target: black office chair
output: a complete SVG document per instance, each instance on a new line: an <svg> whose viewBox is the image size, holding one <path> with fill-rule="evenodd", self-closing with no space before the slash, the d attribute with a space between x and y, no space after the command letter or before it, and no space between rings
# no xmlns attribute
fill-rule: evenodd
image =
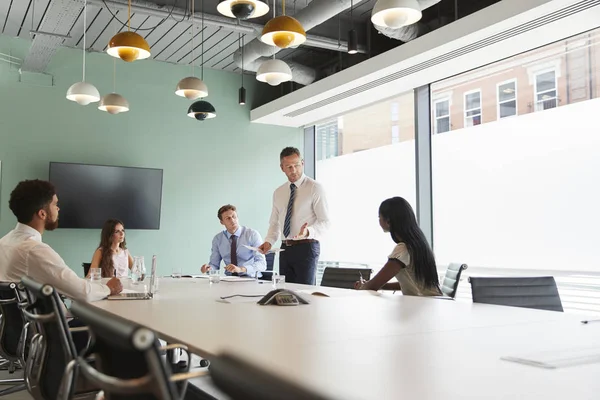
<svg viewBox="0 0 600 400"><path fill-rule="evenodd" d="M91 267L91 263L82 263L82 266L84 270L84 277L87 277L89 270Z"/></svg>
<svg viewBox="0 0 600 400"><path fill-rule="evenodd" d="M325 400L326 398L273 375L231 355L225 354L211 360L210 372L212 380L221 391L228 395L231 400Z"/></svg>
<svg viewBox="0 0 600 400"><path fill-rule="evenodd" d="M24 317L33 327L34 333L31 340L25 367L25 379L28 391L37 400L69 399L81 395L87 395L100 390L79 376L76 363L77 353L70 333L88 328L70 328L67 323L63 308L64 306L58 294L52 286L39 283L28 277L23 277L21 282L27 294L28 304L22 311Z"/></svg>
<svg viewBox="0 0 600 400"><path fill-rule="evenodd" d="M71 312L90 329L90 350L95 360L95 366L80 356L78 362L81 373L104 391L107 400L123 400L127 399L144 400L160 400L183 399L186 393L188 379L209 374L207 370L189 372L190 356L185 346L176 344L161 347L156 335L149 329L85 303L73 302ZM188 355L188 370L182 373L172 374L166 363L161 357L163 350L184 349Z"/></svg>
<svg viewBox="0 0 600 400"><path fill-rule="evenodd" d="M460 280L462 272L468 268L467 264L454 263L450 263L446 271L444 279L441 286L441 290L443 294L451 298L455 298L457 290Z"/></svg>
<svg viewBox="0 0 600 400"><path fill-rule="evenodd" d="M354 284L362 278L366 280L369 280L373 270L366 268L346 268L326 267L323 273L321 284L321 286L352 289L354 288Z"/></svg>
<svg viewBox="0 0 600 400"><path fill-rule="evenodd" d="M23 335L25 323L19 305L23 301L21 294L17 288L17 284L13 282L0 282L0 354L7 363L7 370L9 374L13 374L18 368L23 368L21 351L22 353L26 340ZM7 385L16 385L0 392L0 396L25 390L24 378L10 378L0 380L0 384Z"/></svg>
<svg viewBox="0 0 600 400"><path fill-rule="evenodd" d="M265 255L266 261L266 271L263 271L260 280L271 281L272 279L274 265L275 253L269 253Z"/></svg>
<svg viewBox="0 0 600 400"><path fill-rule="evenodd" d="M562 312L563 308L554 277L549 276L545 277L476 277L470 276L469 281L471 284L473 302L500 305L556 311Z"/></svg>

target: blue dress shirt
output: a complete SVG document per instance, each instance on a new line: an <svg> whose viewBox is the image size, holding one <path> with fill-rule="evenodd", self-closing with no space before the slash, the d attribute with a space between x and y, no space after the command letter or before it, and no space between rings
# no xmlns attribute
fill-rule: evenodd
<svg viewBox="0 0 600 400"><path fill-rule="evenodd" d="M257 271L260 278L261 276L260 271L266 271L266 260L264 255L244 247L246 245L253 247L259 247L263 242L261 235L256 231L241 225L233 235L237 236L237 252L238 267L245 267L247 271L248 276L254 277ZM212 250L209 265L214 269L220 269L221 260L227 265L231 263L231 235L226 229L215 236L212 242ZM226 275L231 275L229 271L225 271Z"/></svg>

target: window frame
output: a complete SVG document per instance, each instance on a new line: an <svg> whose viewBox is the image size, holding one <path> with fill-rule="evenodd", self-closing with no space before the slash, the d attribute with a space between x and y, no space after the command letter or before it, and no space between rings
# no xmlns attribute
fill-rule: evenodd
<svg viewBox="0 0 600 400"><path fill-rule="evenodd" d="M463 128L473 127L477 125L473 125L469 126L467 123L468 117L472 119L476 116L479 115L480 119L480 123L478 125L482 125L483 123L482 91L479 87L478 89L471 90L463 94L463 100L464 110L463 114L464 118L464 124ZM478 108L467 109L467 96L475 93L479 93L479 99L480 103ZM479 114L478 114L471 116L467 116L467 113L470 111L476 110L479 109Z"/></svg>
<svg viewBox="0 0 600 400"><path fill-rule="evenodd" d="M433 101L433 105L432 109L433 113L433 134L438 134L452 131L451 118L451 99L448 95L448 97L441 97ZM440 117L436 116L436 109L437 111L436 104L446 102L448 103L448 114ZM438 120L443 118L448 118L448 131L440 132L438 130Z"/></svg>
<svg viewBox="0 0 600 400"><path fill-rule="evenodd" d="M538 94L548 92L553 90L549 90L542 92L538 92L538 85L537 76L550 72L554 73L554 85L555 97L553 98L555 101L555 108L559 107L558 102L559 95L558 88L558 77L557 70L554 66L536 71L533 75L534 96L533 107L533 111L536 112L540 111L544 111L545 109L539 107L538 104L542 102L547 100L538 101Z"/></svg>
<svg viewBox="0 0 600 400"><path fill-rule="evenodd" d="M515 117L519 115L518 110L518 90L517 79L513 78L502 82L497 83L496 87L497 111L497 120L502 120L500 119ZM500 99L500 87L510 83L514 83L514 99L502 101ZM500 107L501 105L513 101L515 102L515 114L509 116L501 117Z"/></svg>

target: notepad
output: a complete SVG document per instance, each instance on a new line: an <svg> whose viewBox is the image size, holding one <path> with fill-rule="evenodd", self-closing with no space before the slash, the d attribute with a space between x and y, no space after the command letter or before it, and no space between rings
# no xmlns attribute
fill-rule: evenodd
<svg viewBox="0 0 600 400"><path fill-rule="evenodd" d="M578 365L596 363L600 363L600 347L588 347L582 348L563 349L527 354L520 356L509 356L501 357L502 360L514 362L546 369L553 369Z"/></svg>

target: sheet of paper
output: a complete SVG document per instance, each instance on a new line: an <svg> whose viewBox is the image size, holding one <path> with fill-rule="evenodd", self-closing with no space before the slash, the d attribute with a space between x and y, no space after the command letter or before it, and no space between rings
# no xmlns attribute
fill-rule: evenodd
<svg viewBox="0 0 600 400"><path fill-rule="evenodd" d="M276 253L280 252L285 251L285 249L277 248L273 249L272 247L272 249L267 252L270 253ZM242 245L245 247L250 250L258 252L260 250L256 247L254 247L247 245Z"/></svg>
<svg viewBox="0 0 600 400"><path fill-rule="evenodd" d="M219 279L222 281L227 282L244 282L255 281L255 279L251 277L247 277L229 276L223 276Z"/></svg>
<svg viewBox="0 0 600 400"><path fill-rule="evenodd" d="M502 360L514 362L542 368L552 369L571 366L594 363L600 363L600 347L587 347L583 348L561 349L535 353L526 354L518 356L509 356L501 357Z"/></svg>

